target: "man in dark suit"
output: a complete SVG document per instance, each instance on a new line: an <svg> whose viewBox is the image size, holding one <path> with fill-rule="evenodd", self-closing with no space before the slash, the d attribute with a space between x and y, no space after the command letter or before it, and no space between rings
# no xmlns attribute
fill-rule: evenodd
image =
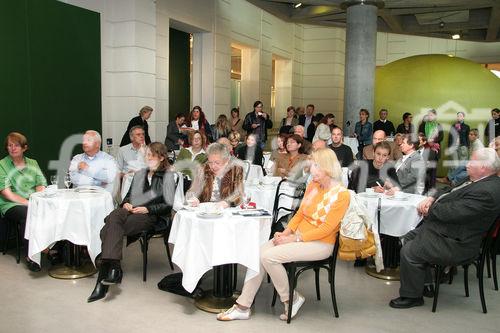
<svg viewBox="0 0 500 333"><path fill-rule="evenodd" d="M500 161L494 150L490 148L484 148L476 150L467 165L468 181L439 195L428 197L419 206L419 211L424 217L422 225L404 236L404 243L400 255L400 297L392 300L389 305L394 308L408 308L423 305L423 293L425 280L429 275L429 263L438 264L444 266L457 266L472 259L478 255L481 241L485 233L500 214L500 178L496 174L500 169Z"/></svg>
<svg viewBox="0 0 500 333"><path fill-rule="evenodd" d="M385 109L381 109L379 113L380 119L374 122L373 127L373 132L380 130L384 131L386 136L392 136L396 134L396 132L395 128L393 124L390 120L387 119L388 111Z"/></svg>
<svg viewBox="0 0 500 333"><path fill-rule="evenodd" d="M306 112L305 115L303 115L299 116L299 125L303 126L305 130L305 135L304 137L307 141L312 142L316 130L316 126L313 121L314 119L314 112L315 108L313 104L309 104L306 108Z"/></svg>

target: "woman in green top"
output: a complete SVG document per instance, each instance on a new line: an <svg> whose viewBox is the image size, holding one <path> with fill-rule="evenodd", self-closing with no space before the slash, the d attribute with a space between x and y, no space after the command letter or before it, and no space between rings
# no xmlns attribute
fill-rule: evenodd
<svg viewBox="0 0 500 333"><path fill-rule="evenodd" d="M21 235L24 236L24 232L27 214L28 202L29 196L35 192L43 191L47 184L44 176L36 160L25 157L24 154L28 148L27 140L25 136L16 132L12 132L7 135L5 142L5 148L8 153L8 155L0 161L0 214L6 219L21 226ZM41 266L27 258L28 246L28 241L24 239L24 251L26 255L26 261L28 268L32 271L39 271Z"/></svg>
<svg viewBox="0 0 500 333"><path fill-rule="evenodd" d="M207 140L204 134L197 130L190 132L188 141L190 145L188 148L181 148L176 160L175 167L177 171L179 171L188 176L192 179L192 177L196 172L197 167L204 164L207 160L207 156L204 149L206 146ZM193 174L192 170L196 170Z"/></svg>

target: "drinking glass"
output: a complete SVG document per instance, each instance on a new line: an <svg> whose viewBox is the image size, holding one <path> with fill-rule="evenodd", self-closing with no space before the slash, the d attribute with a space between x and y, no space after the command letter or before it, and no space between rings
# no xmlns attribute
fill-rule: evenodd
<svg viewBox="0 0 500 333"><path fill-rule="evenodd" d="M72 184L70 175L69 173L65 175L64 182L66 189L69 189L70 188Z"/></svg>
<svg viewBox="0 0 500 333"><path fill-rule="evenodd" d="M55 175L50 176L50 181L52 185L56 185L56 187L58 183L58 179L57 174Z"/></svg>

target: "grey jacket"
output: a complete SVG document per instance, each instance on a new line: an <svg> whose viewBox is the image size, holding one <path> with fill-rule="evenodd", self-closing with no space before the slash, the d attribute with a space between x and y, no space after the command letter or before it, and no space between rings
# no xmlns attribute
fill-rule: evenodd
<svg viewBox="0 0 500 333"><path fill-rule="evenodd" d="M422 194L424 190L425 185L426 167L425 162L422 158L419 152L415 151L403 162L403 159L398 160L396 164L397 174L399 186L403 192L415 194ZM400 162L403 165L399 166Z"/></svg>

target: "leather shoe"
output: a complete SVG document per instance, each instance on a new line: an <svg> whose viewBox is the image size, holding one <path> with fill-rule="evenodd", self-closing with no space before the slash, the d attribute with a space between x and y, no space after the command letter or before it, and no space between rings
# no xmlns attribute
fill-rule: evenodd
<svg viewBox="0 0 500 333"><path fill-rule="evenodd" d="M433 298L435 294L435 290L433 285L425 285L423 291L423 295L424 297Z"/></svg>
<svg viewBox="0 0 500 333"><path fill-rule="evenodd" d="M97 283L91 295L88 297L87 302L93 302L97 300L101 299L105 297L109 287L110 286L104 285L100 282L97 282Z"/></svg>
<svg viewBox="0 0 500 333"><path fill-rule="evenodd" d="M122 278L123 274L122 269L118 267L119 268L111 268L108 273L106 278L102 281L102 284L107 285L111 285L121 283Z"/></svg>
<svg viewBox="0 0 500 333"><path fill-rule="evenodd" d="M28 269L32 272L39 272L41 270L41 266L37 263L33 261L28 258L26 258L26 265Z"/></svg>
<svg viewBox="0 0 500 333"><path fill-rule="evenodd" d="M421 306L425 303L422 297L416 298L403 297L399 297L390 301L389 306L393 308L403 309L417 306Z"/></svg>

